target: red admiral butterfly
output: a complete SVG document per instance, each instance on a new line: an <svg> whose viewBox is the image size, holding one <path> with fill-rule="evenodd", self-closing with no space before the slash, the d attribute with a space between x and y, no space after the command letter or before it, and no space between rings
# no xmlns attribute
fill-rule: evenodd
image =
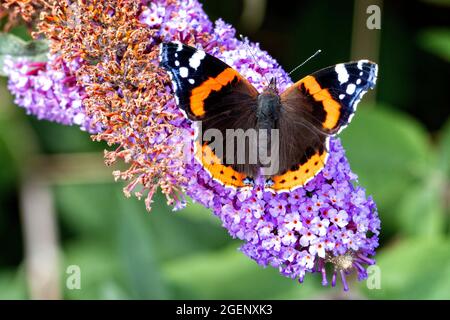
<svg viewBox="0 0 450 320"><path fill-rule="evenodd" d="M305 77L279 95L274 78L261 94L242 76L234 69L225 63L201 50L176 42L160 44L160 65L170 73L178 106L190 120L202 122L203 130L214 129L218 130L226 136L227 129L279 129L279 150L278 169L276 173L266 177L266 188L275 191L286 191L301 187L321 171L327 161L329 137L339 133L350 121L359 101L368 89L375 86L377 74L377 65L367 60L339 64L323 69ZM253 185L253 179L259 175L262 167L260 163L232 163L225 154L218 155L208 142L196 141L196 158L213 178L225 185L238 188Z"/></svg>

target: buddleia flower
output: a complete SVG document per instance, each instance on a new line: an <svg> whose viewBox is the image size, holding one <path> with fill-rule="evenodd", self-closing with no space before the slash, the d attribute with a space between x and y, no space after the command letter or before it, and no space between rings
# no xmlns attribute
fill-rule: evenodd
<svg viewBox="0 0 450 320"><path fill-rule="evenodd" d="M77 68L71 69L76 78L76 85L82 93L82 111L96 129L95 140L106 141L112 148L105 153L107 165L121 159L130 165L127 170L113 172L116 178L128 181L124 194L145 198L146 206L150 209L153 195L159 187L176 210L185 207L185 195L209 209L218 217L231 236L243 241L240 251L261 265L278 268L282 275L302 281L307 273L320 273L323 285L336 285L338 278L343 284L344 290L348 290L346 275L356 271L360 280L367 278L365 267L374 263L372 257L378 244L380 223L374 201L357 182L357 177L351 170L339 138L331 137L329 147L329 157L323 170L303 187L290 192L273 193L264 189L264 179L257 178L252 189L230 189L213 180L193 156L194 124L185 118L176 103L169 75L158 65L159 46L162 42L177 41L202 49L232 66L260 91L268 85L264 78L275 77L281 92L292 84L292 80L274 59L257 44L237 37L235 29L220 19L213 24L196 0L178 1L172 0L139 1L123 0L92 0L80 2L61 1L43 15L38 28L39 34L50 40L51 55L59 55L69 69L77 62ZM15 93L15 85L11 85L11 91Z"/></svg>
<svg viewBox="0 0 450 320"><path fill-rule="evenodd" d="M64 63L54 55L46 62L37 62L24 58L16 59L12 57L6 58L4 62L3 71L8 77L8 88L15 98L15 103L26 110L27 114L31 114L35 116L39 119L43 119L67 125L77 125L83 130L96 131L90 125L90 120L87 116L82 104L84 93L82 88L76 84L76 77ZM77 68L74 62L72 68Z"/></svg>

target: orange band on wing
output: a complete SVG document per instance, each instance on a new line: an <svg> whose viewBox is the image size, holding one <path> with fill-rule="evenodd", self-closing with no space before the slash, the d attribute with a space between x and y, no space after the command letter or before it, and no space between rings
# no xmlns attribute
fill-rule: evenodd
<svg viewBox="0 0 450 320"><path fill-rule="evenodd" d="M313 155L304 163L294 170L290 170L281 175L271 177L273 184L270 188L276 191L286 190L291 190L304 185L320 171L324 166L326 159L327 153L326 151L320 152L318 151Z"/></svg>
<svg viewBox="0 0 450 320"><path fill-rule="evenodd" d="M305 88L308 92L317 102L321 102L325 112L326 112L326 117L322 125L326 129L332 130L338 126L339 119L341 114L341 107L340 103L335 100L331 95L327 89L322 89L320 85L313 76L307 76L299 82L304 84Z"/></svg>
<svg viewBox="0 0 450 320"><path fill-rule="evenodd" d="M214 78L210 78L202 83L201 85L192 90L190 98L190 105L191 111L195 116L200 117L204 116L205 112L204 106L204 102L208 97L212 91L218 91L224 86L232 82L238 75L236 71L231 68L227 68Z"/></svg>
<svg viewBox="0 0 450 320"><path fill-rule="evenodd" d="M239 187L243 187L248 185L243 180L248 177L246 174L235 171L231 166L226 166L222 164L220 159L218 158L207 144L202 145L196 140L196 152L195 157L211 175L215 179L228 186Z"/></svg>

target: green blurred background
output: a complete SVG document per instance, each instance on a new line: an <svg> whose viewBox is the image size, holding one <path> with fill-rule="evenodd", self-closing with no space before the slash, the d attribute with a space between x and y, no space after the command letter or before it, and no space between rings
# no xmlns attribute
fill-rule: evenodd
<svg viewBox="0 0 450 320"><path fill-rule="evenodd" d="M303 285L279 275L276 269L259 267L237 250L240 243L230 238L218 219L199 205L190 205L187 209L174 213L165 204L164 198L157 194L152 213L146 213L143 201L124 198L121 184L112 182L111 169L103 165L102 152L106 145L92 142L88 135L75 127L67 127L28 117L23 110L14 106L4 78L0 84L0 299L52 298L79 299L233 299L303 299L316 298L421 299L450 299L450 136L449 77L450 48L450 1L298 1L294 3L254 0L229 0L224 4L218 1L203 1L205 9L212 19L223 18L252 40L257 41L288 70L294 67L319 48L324 52L293 75L294 80L322 67L353 59L367 57L380 63L377 91L363 100L352 123L341 136L354 172L359 175L360 182L376 200L382 222L381 244L376 258L381 271L381 290L369 290L365 282L352 281L350 293L344 293L341 288L322 288L318 275L308 275ZM371 4L381 5L381 30L366 29L367 6ZM81 289L69 290L66 285L70 265L80 266L81 274ZM23 35L21 27L14 32Z"/></svg>

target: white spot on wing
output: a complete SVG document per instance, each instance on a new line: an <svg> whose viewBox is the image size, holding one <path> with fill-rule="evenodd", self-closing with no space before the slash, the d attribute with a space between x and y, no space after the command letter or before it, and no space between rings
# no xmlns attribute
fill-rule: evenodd
<svg viewBox="0 0 450 320"><path fill-rule="evenodd" d="M349 75L346 69L344 64L338 64L335 66L335 70L338 76L338 81L339 79L340 84L342 84L348 81L349 77Z"/></svg>
<svg viewBox="0 0 450 320"><path fill-rule="evenodd" d="M356 83L358 86L361 82L361 79L357 79Z"/></svg>
<svg viewBox="0 0 450 320"><path fill-rule="evenodd" d="M180 63L177 59L175 62L175 66L179 66L180 64Z"/></svg>
<svg viewBox="0 0 450 320"><path fill-rule="evenodd" d="M180 75L181 77L185 78L187 77L189 73L187 68L186 67L182 67L179 69Z"/></svg>
<svg viewBox="0 0 450 320"><path fill-rule="evenodd" d="M352 83L350 83L347 87L346 92L348 95L352 95L355 91L356 87L356 85Z"/></svg>
<svg viewBox="0 0 450 320"><path fill-rule="evenodd" d="M201 60L206 56L205 52L201 50L199 50L195 52L189 60L189 66L196 70L200 65L201 64Z"/></svg>
<svg viewBox="0 0 450 320"><path fill-rule="evenodd" d="M189 80L188 78L188 80L190 84L194 84L195 82L195 80L190 78Z"/></svg>
<svg viewBox="0 0 450 320"><path fill-rule="evenodd" d="M163 58L163 44L162 42L159 46L159 51L160 49L159 54L159 62L162 62Z"/></svg>
<svg viewBox="0 0 450 320"><path fill-rule="evenodd" d="M340 100L343 100L345 98L345 94L340 94L339 97Z"/></svg>
<svg viewBox="0 0 450 320"><path fill-rule="evenodd" d="M171 81L173 88L173 89L175 93L178 89L177 85L175 81Z"/></svg>
<svg viewBox="0 0 450 320"><path fill-rule="evenodd" d="M363 70L363 64L368 62L368 60L359 60L357 64L358 69Z"/></svg>
<svg viewBox="0 0 450 320"><path fill-rule="evenodd" d="M177 41L178 42L174 42L177 44L177 51L181 51L183 48L183 44L182 43Z"/></svg>
<svg viewBox="0 0 450 320"><path fill-rule="evenodd" d="M375 63L374 68L371 73L369 77L369 80L368 81L373 83L374 84L376 83L378 71L378 64L377 66Z"/></svg>
<svg viewBox="0 0 450 320"><path fill-rule="evenodd" d="M168 72L168 74L171 80L171 84L172 82L174 92L177 91L177 84L174 80L174 78L171 72Z"/></svg>

